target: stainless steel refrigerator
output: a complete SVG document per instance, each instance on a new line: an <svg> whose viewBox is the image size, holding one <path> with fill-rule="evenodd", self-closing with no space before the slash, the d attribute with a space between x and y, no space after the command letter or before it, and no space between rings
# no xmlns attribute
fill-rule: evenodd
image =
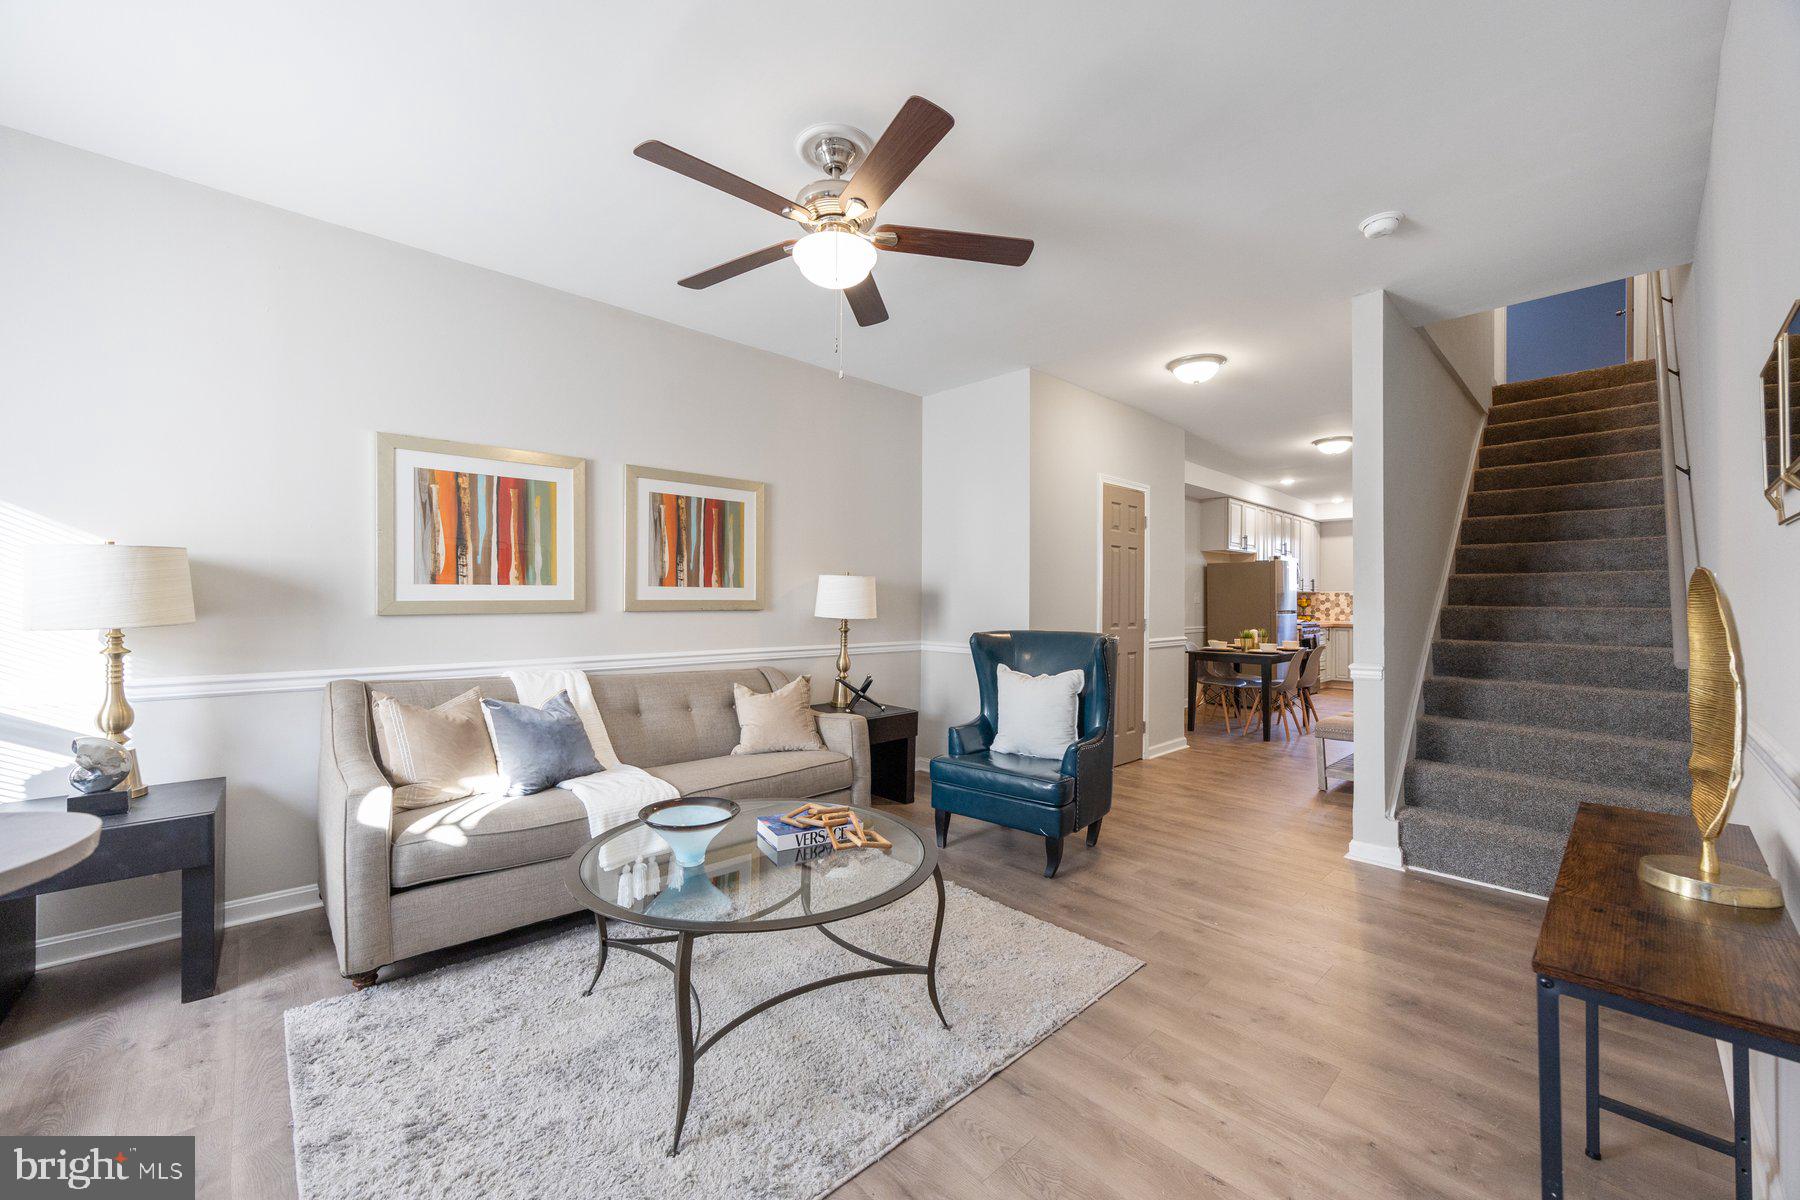
<svg viewBox="0 0 1800 1200"><path fill-rule="evenodd" d="M1210 564L1204 567L1205 635L1208 639L1233 640L1245 629L1258 628L1272 634L1280 641L1291 641L1296 637L1297 611L1293 561L1286 558L1251 562Z"/></svg>

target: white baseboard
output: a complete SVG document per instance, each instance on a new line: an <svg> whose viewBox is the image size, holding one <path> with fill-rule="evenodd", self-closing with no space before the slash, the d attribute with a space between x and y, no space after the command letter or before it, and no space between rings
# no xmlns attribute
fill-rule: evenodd
<svg viewBox="0 0 1800 1200"><path fill-rule="evenodd" d="M174 912L100 927L42 938L36 942L36 961L40 969L179 938L180 934L180 913ZM226 901L224 905L224 926L234 927L319 907L321 903L317 885L304 886Z"/></svg>
<svg viewBox="0 0 1800 1200"><path fill-rule="evenodd" d="M1407 871L1399 846L1390 847L1368 842L1352 840L1349 844L1345 858L1349 860L1377 866L1397 871Z"/></svg>
<svg viewBox="0 0 1800 1200"><path fill-rule="evenodd" d="M1147 748L1143 756L1145 760L1161 757L1188 748L1188 744L1184 737L1169 740Z"/></svg>
<svg viewBox="0 0 1800 1200"><path fill-rule="evenodd" d="M1548 901L1546 896L1456 875L1414 866L1406 869L1411 872L1470 886L1543 902Z"/></svg>
<svg viewBox="0 0 1800 1200"><path fill-rule="evenodd" d="M927 756L917 756L915 759L915 772L928 774L931 758Z"/></svg>

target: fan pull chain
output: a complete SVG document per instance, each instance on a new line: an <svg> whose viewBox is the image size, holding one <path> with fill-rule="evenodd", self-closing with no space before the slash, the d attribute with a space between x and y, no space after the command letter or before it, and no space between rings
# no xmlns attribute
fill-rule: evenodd
<svg viewBox="0 0 1800 1200"><path fill-rule="evenodd" d="M836 354L838 365L837 376L840 381L844 378L844 362L843 319L845 304L845 293L840 289L837 293L838 297L837 314Z"/></svg>

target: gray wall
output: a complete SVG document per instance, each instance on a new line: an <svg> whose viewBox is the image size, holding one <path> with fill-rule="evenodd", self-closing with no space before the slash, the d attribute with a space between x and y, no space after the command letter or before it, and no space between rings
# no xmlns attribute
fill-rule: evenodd
<svg viewBox="0 0 1800 1200"><path fill-rule="evenodd" d="M858 659L887 699L914 701L920 628L920 400L873 385L14 132L0 130L0 388L7 432L0 441L6 598L16 603L19 542L82 534L191 548L199 623L131 634L133 677L161 698L141 704L137 735L150 781L223 773L232 777L228 894L236 899L302 887L315 881L313 810L317 691L269 673L357 672L379 667L823 647L836 635L811 613L816 574L853 571L879 577L881 619L854 627L856 641L904 646ZM374 433L379 430L580 455L591 461L589 612L571 615L376 618L374 614ZM623 468L627 462L749 478L769 483L770 594L761 613L623 613L621 606ZM0 709L14 715L0 736L48 745L95 706L99 667L84 636L17 635L15 616L0 616L36 657L7 656ZM172 879L79 892L43 904L42 931L51 935L174 909ZM61 790L41 750L31 761L33 795ZM787 662L830 678L828 656Z"/></svg>
<svg viewBox="0 0 1800 1200"><path fill-rule="evenodd" d="M1800 294L1800 223L1795 217L1800 193L1800 141L1785 132L1787 118L1800 108L1800 7L1788 0L1733 0L1722 55L1710 164L1691 275L1677 296L1676 309L1702 563L1714 570L1732 603L1742 644L1748 705L1748 751L1743 784L1732 820L1749 823L1784 885L1791 920L1800 901L1800 657L1794 599L1800 592L1800 523L1780 528L1761 494L1759 371L1783 316ZM1752 1055L1757 1195L1800 1197L1800 1185L1785 1167L1800 1171L1800 1068L1773 1060Z"/></svg>
<svg viewBox="0 0 1800 1200"><path fill-rule="evenodd" d="M1185 439L1180 429L1143 412L1036 371L1031 373L1031 622L1039 629L1094 630L1098 624L1100 479L1101 475L1149 487L1146 548L1147 661L1146 755L1182 742L1185 659L1180 640L1184 632L1185 515Z"/></svg>
<svg viewBox="0 0 1800 1200"><path fill-rule="evenodd" d="M921 602L925 649L921 664L919 755L926 759L945 752L947 726L973 718L979 703L968 646L969 635L978 631L1030 627L1030 609L1030 371L1022 370L923 397Z"/></svg>
<svg viewBox="0 0 1800 1200"><path fill-rule="evenodd" d="M1353 569L1355 601L1353 670L1358 743L1380 753L1359 755L1352 850L1397 862L1397 830L1386 814L1398 797L1416 701L1428 660L1429 644L1454 545L1482 417L1457 380L1420 331L1406 321L1388 294L1377 290L1352 299L1353 494L1358 546Z"/></svg>

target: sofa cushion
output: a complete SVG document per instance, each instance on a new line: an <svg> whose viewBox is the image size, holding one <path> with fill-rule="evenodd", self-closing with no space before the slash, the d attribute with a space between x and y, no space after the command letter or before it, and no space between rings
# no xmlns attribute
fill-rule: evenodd
<svg viewBox="0 0 1800 1200"><path fill-rule="evenodd" d="M589 838L586 811L574 795L558 787L523 796L479 795L437 806L400 812L394 814L391 874L393 887L402 888L444 879L536 863L569 856Z"/></svg>
<svg viewBox="0 0 1800 1200"><path fill-rule="evenodd" d="M1072 781L1061 774L1059 760L983 751L975 753L934 758L929 767L933 784L942 783L977 791L990 792L1045 805L1059 806L1070 802Z"/></svg>
<svg viewBox="0 0 1800 1200"><path fill-rule="evenodd" d="M585 808L573 794L558 787L523 796L484 795L394 814L391 874L393 887L398 888L567 857L590 838ZM753 756L727 756L653 768L650 772L675 786L684 796L700 792L739 800L809 798L851 788L853 760L835 751L772 752Z"/></svg>
<svg viewBox="0 0 1800 1200"><path fill-rule="evenodd" d="M739 800L809 798L852 787L853 760L834 750L772 752L753 755L730 755L649 768L649 772L671 783L684 795L704 794Z"/></svg>

